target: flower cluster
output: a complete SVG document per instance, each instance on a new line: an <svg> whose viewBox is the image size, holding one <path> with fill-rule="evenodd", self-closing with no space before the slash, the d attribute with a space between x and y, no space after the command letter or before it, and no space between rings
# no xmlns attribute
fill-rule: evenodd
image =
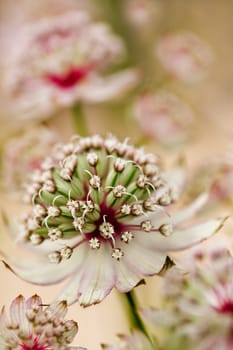
<svg viewBox="0 0 233 350"><path fill-rule="evenodd" d="M78 326L77 323L71 320L63 320L67 312L67 306L65 301L57 302L45 307L42 302L41 298L37 295L34 295L26 300L21 294L11 303L10 310L10 319L8 319L5 309L5 307L2 308L0 316L0 348L7 350L72 350L86 350L83 348L69 346L73 340L78 330Z"/></svg>
<svg viewBox="0 0 233 350"><path fill-rule="evenodd" d="M99 302L115 287L122 292L128 292L146 276L157 274L163 269L169 252L185 249L201 241L214 233L221 225L221 220L213 220L189 227L182 227L181 223L191 218L206 202L208 196L202 195L184 209L170 215L166 208L175 201L178 191L174 184L170 184L161 170L156 155L147 153L128 144L127 140L122 143L112 136L102 137L97 135L84 138L75 137L67 144L56 146L52 155L42 163L41 168L32 175L32 183L27 187L28 194L27 199L33 204L22 223L20 236L26 246L34 247L35 251L43 254L38 262L38 266L17 261L9 254L8 261L13 264L15 273L31 282L45 284L54 283L72 275L73 277L60 297L72 303L78 300L83 306Z"/></svg>
<svg viewBox="0 0 233 350"><path fill-rule="evenodd" d="M156 323L160 323L159 317L168 333L172 332L173 338L188 349L213 350L223 349L228 350L232 349L233 343L233 280L232 276L233 260L226 249L215 249L209 252L199 252L196 256L196 264L194 264L192 273L188 274L182 274L174 268L167 272L164 281L163 295L164 295L165 310L161 311L154 310L148 310L144 312L145 316ZM170 344L164 347L167 349L173 349L172 346L166 338L165 342Z"/></svg>

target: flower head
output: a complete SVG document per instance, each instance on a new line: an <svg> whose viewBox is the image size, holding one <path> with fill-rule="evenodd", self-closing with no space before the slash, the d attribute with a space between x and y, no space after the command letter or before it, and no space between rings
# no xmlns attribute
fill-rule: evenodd
<svg viewBox="0 0 233 350"><path fill-rule="evenodd" d="M99 302L115 287L122 292L130 291L146 276L159 273L163 267L169 252L185 249L201 241L214 233L221 225L221 220L214 220L190 227L180 227L180 223L190 218L203 206L207 199L205 195L199 197L191 204L177 213L168 214L167 209L177 198L177 188L169 182L161 171L156 155L147 153L128 144L127 140L122 143L112 136L103 137L96 135L91 137L81 138L77 137L66 144L57 146L51 156L44 161L41 171L32 176L32 183L28 185L28 200L32 202L32 206L22 225L20 235L25 247L33 247L39 256L37 263L14 261L11 249L7 259L17 274L30 282L46 284L55 283L67 277L72 278L59 298L67 300L71 303L77 300L84 306Z"/></svg>
<svg viewBox="0 0 233 350"><path fill-rule="evenodd" d="M207 69L211 63L213 59L213 55L211 50L198 36L191 32L180 32L168 34L161 38L157 45L156 50L156 54L160 62L167 72L179 79L185 82L194 82L204 77Z"/></svg>
<svg viewBox="0 0 233 350"><path fill-rule="evenodd" d="M67 306L65 301L57 302L48 306L44 306L41 299L37 294L27 299L20 295L12 301L10 308L10 318L8 319L5 309L5 307L2 308L0 316L0 347L5 349L14 350L66 350L70 349L85 350L84 348L68 346L73 340L78 330L78 326L76 322L71 320L63 320L67 312Z"/></svg>
<svg viewBox="0 0 233 350"><path fill-rule="evenodd" d="M120 341L117 345L112 345L102 344L102 349L105 350L155 350L155 348L144 334L138 331L134 330L131 335L119 335Z"/></svg>
<svg viewBox="0 0 233 350"><path fill-rule="evenodd" d="M121 95L138 81L138 73L134 70L127 70L115 75L106 78L101 78L100 73L113 64L121 60L125 52L124 45L120 38L113 34L107 24L93 22L86 12L77 11L51 17L28 25L19 35L20 44L12 55L10 62L6 64L6 72L5 83L8 94L15 102L20 111L24 112L24 118L31 115L49 114L58 108L70 105L79 100L92 101L110 99ZM104 89L101 96L101 91L95 95L93 86L98 90ZM105 84L109 85L110 91L105 88Z"/></svg>
<svg viewBox="0 0 233 350"><path fill-rule="evenodd" d="M145 312L150 319L156 321L159 315L164 322L163 326L167 327L168 335L172 332L173 339L180 339L181 343L186 344L186 348L191 349L210 350L216 350L220 349L229 350L233 348L233 279L232 275L233 263L233 259L226 250L214 248L210 253L196 254L196 261L192 273L188 274L180 274L176 269L172 269L165 274L163 293L165 298L165 311L153 311ZM202 264L198 261L202 259Z"/></svg>
<svg viewBox="0 0 233 350"><path fill-rule="evenodd" d="M164 91L156 94L145 94L139 97L135 104L135 111L134 115L143 131L152 138L165 145L169 145L184 141L189 133L193 119L193 114L191 109L187 105L183 103L173 94Z"/></svg>

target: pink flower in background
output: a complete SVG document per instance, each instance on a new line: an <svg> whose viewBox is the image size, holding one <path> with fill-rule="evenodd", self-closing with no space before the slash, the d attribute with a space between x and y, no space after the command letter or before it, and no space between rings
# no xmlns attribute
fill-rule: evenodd
<svg viewBox="0 0 233 350"><path fill-rule="evenodd" d="M10 310L10 318L8 318L4 307L2 308L0 316L0 348L4 350L8 349L12 350L86 350L80 347L73 347L69 346L73 340L78 331L78 326L76 322L71 320L66 321L64 318L67 312L67 306L65 301L58 302L45 307L42 302L41 298L37 295L34 295L26 300L21 294L11 303Z"/></svg>
<svg viewBox="0 0 233 350"><path fill-rule="evenodd" d="M213 54L211 50L206 43L201 40L197 35L191 32L178 32L176 33L166 34L161 38L157 44L156 49L156 55L159 61L163 67L168 73L177 78L185 82L193 82L197 81L201 79L205 76L208 69L213 60Z"/></svg>
<svg viewBox="0 0 233 350"><path fill-rule="evenodd" d="M132 23L135 27L135 29L141 29L145 28L149 25L154 23L157 17L160 12L160 5L159 1L155 0L127 0L126 10L127 12L127 17L131 24Z"/></svg>
<svg viewBox="0 0 233 350"><path fill-rule="evenodd" d="M25 182L25 178L29 177L33 171L41 169L41 164L43 159L59 139L58 134L54 131L42 126L36 125L35 126L27 129L17 137L12 138L5 143L3 154L3 166L2 177L3 185L9 192L16 193L20 193Z"/></svg>
<svg viewBox="0 0 233 350"><path fill-rule="evenodd" d="M214 157L210 158L202 164L196 169L195 169L192 177L189 182L189 186L187 190L187 194L189 198L193 198L204 191L209 191L211 200L210 204L216 204L222 201L228 201L233 199L232 195L233 185L233 159L232 155L229 151L228 153L221 155L223 156Z"/></svg>
<svg viewBox="0 0 233 350"><path fill-rule="evenodd" d="M134 330L131 335L119 335L120 340L118 344L112 345L102 344L102 349L105 350L155 350L155 348L144 334L138 331Z"/></svg>
<svg viewBox="0 0 233 350"><path fill-rule="evenodd" d="M110 66L122 60L125 54L125 50L122 40L111 32L107 24L93 22L87 13L76 11L57 16L47 18L28 25L18 35L19 44L14 49L10 60L6 64L5 84L9 94L25 118L35 115L48 114L59 108L70 105L79 100L92 101L97 99L93 93L94 87L96 87L96 94L103 86L105 90L101 100L106 100L121 96L138 82L138 71L131 69L122 71L111 76L106 78L100 74ZM105 85L109 85L110 92L109 94ZM88 90L89 86L92 90L90 94Z"/></svg>
<svg viewBox="0 0 233 350"><path fill-rule="evenodd" d="M68 144L58 145L42 165L42 170L32 175L32 182L28 184L28 199L32 204L29 211L19 230L19 224L11 229L18 243L16 250L10 243L7 249L7 235L2 238L6 247L2 254L18 276L32 283L46 285L56 283L69 277L70 281L58 298L72 303L78 300L81 305L86 306L100 302L116 287L120 292L129 292L146 276L157 274L166 266L168 253L188 248L213 235L222 225L223 219L212 220L189 226L183 224L192 218L206 203L208 197L204 193L187 206L175 212L168 209L178 196L180 182L176 174L172 178L172 169L168 177L161 171L156 155L147 153L128 144L126 140L122 143L112 136L103 137L97 135L84 138L74 137ZM20 260L16 258L20 239L22 249L32 248L34 252L32 259L26 257Z"/></svg>
<svg viewBox="0 0 233 350"><path fill-rule="evenodd" d="M191 126L193 121L193 115L192 110L177 97L174 94L163 91L153 94L147 93L139 96L135 103L134 110L134 115L144 133L164 145L173 145L185 141L190 133Z"/></svg>
<svg viewBox="0 0 233 350"><path fill-rule="evenodd" d="M163 293L164 297L164 310L143 310L144 317L158 325L162 325L167 331L166 350L175 349L171 346L177 338L184 347L179 347L194 350L231 350L233 347L233 277L232 273L233 267L233 258L226 249L224 250L216 248L210 252L204 252L196 256L196 260L197 264L194 263L192 273L188 274L184 274L173 268L165 274ZM201 266L199 260L203 260ZM170 341L172 334L172 340Z"/></svg>

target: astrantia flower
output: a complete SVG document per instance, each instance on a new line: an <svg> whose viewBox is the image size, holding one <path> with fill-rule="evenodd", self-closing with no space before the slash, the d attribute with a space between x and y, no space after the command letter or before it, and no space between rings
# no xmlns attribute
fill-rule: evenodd
<svg viewBox="0 0 233 350"><path fill-rule="evenodd" d="M30 24L19 33L18 39L20 43L11 55L11 59L7 58L5 82L9 94L16 104L20 112L24 112L24 119L27 115L41 117L40 114L50 113L63 106L68 106L77 101L82 100L86 101L107 100L121 95L139 80L136 70L127 70L105 78L98 75L111 65L121 60L125 52L124 45L120 38L113 34L107 24L92 22L87 13L79 11L76 12L69 12L59 16L52 17ZM99 90L104 89L102 96ZM110 92L105 88L108 84Z"/></svg>
<svg viewBox="0 0 233 350"><path fill-rule="evenodd" d="M206 73L207 69L213 60L213 54L211 50L206 43L203 42L198 36L191 32L179 32L165 35L159 41L156 48L156 54L160 62L167 72L173 76L186 82L194 82L204 77Z"/></svg>
<svg viewBox="0 0 233 350"><path fill-rule="evenodd" d="M135 110L134 115L143 131L152 138L165 145L170 145L175 143L182 142L186 139L190 130L193 119L193 114L191 109L185 104L177 98L174 94L163 91L155 94L145 94L139 97L135 104Z"/></svg>
<svg viewBox="0 0 233 350"><path fill-rule="evenodd" d="M114 345L110 345L102 344L102 349L107 350L155 350L155 348L144 334L138 331L134 331L129 335L119 335L120 341L118 344Z"/></svg>
<svg viewBox="0 0 233 350"><path fill-rule="evenodd" d="M57 302L48 306L44 306L40 297L35 295L27 299L20 295L11 303L10 310L10 317L8 318L4 307L2 308L0 316L0 348L6 350L76 350L85 350L84 348L78 347L73 347L69 346L73 340L78 330L78 326L76 322L72 320L63 320L67 312L67 306L65 301Z"/></svg>
<svg viewBox="0 0 233 350"><path fill-rule="evenodd" d="M186 349L193 350L197 349L204 350L231 350L233 346L233 259L226 250L214 249L207 258L204 254L195 256L197 260L204 259L205 263L195 265L193 273L184 275L173 269L168 272L165 277L165 284L163 292L165 299L165 311L148 311L144 313L148 318L158 324L163 319L163 325L167 326L168 337L178 338L184 344L186 344ZM171 347L165 347L167 350Z"/></svg>
<svg viewBox="0 0 233 350"><path fill-rule="evenodd" d="M181 223L189 219L203 206L207 199L205 195L198 197L192 204L176 213L169 214L166 209L178 196L174 185L167 182L160 170L157 156L145 153L142 149L137 149L125 142L121 143L114 136L103 137L96 135L91 137L82 138L76 137L67 144L57 146L51 156L44 161L41 171L37 171L32 178L32 183L28 185L28 194L27 199L33 203L31 210L24 220L20 235L26 247L33 247L38 254L37 262L15 259L11 249L6 253L8 262L19 276L33 283L52 284L69 277L70 281L59 298L73 304L77 299L84 306L100 302L115 287L122 292L128 292L133 288L146 276L159 273L163 267L169 252L187 248L201 241L214 233L221 226L221 220L214 220L190 227L181 227Z"/></svg>
<svg viewBox="0 0 233 350"><path fill-rule="evenodd" d="M25 181L25 177L33 171L40 169L42 160L50 150L58 141L58 135L53 131L41 126L37 125L32 128L27 129L24 133L19 136L12 138L4 144L3 159L3 168L2 172L3 176L3 186L7 187L8 191L18 193L22 190L22 186Z"/></svg>
<svg viewBox="0 0 233 350"><path fill-rule="evenodd" d="M212 157L206 162L202 164L195 170L193 175L190 181L189 188L187 192L188 196L192 198L204 191L209 191L211 198L211 204L221 201L232 199L233 181L233 160L232 153L227 153L217 157Z"/></svg>

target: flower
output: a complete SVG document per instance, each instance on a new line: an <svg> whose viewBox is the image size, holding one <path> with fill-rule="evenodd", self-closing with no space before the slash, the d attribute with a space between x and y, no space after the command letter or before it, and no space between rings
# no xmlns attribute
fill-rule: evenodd
<svg viewBox="0 0 233 350"><path fill-rule="evenodd" d="M106 100L121 96L139 80L138 72L134 69L127 69L106 77L100 76L103 71L123 58L125 50L122 40L111 32L107 24L93 22L87 13L81 11L77 11L51 17L27 25L19 34L20 45L13 51L11 61L6 63L5 86L8 94L22 114L22 118L40 117L53 112L62 107L68 106L79 100L86 101ZM105 88L108 84L110 92Z"/></svg>
<svg viewBox="0 0 233 350"><path fill-rule="evenodd" d="M173 94L165 91L163 91L156 93L147 93L139 96L135 103L134 111L134 115L140 126L148 136L167 146L176 143L184 141L187 137L190 131L193 119L193 114L191 109Z"/></svg>
<svg viewBox="0 0 233 350"><path fill-rule="evenodd" d="M126 12L127 18L129 21L134 27L137 31L137 29L142 30L150 26L154 25L155 22L160 14L161 10L159 1L147 0L129 0L127 3L126 8Z"/></svg>
<svg viewBox="0 0 233 350"><path fill-rule="evenodd" d="M102 344L102 349L107 350L155 350L154 345L151 344L151 343L145 335L139 331L134 330L130 335L118 335L118 336L120 340L119 344L115 345L112 345Z"/></svg>
<svg viewBox="0 0 233 350"><path fill-rule="evenodd" d="M192 198L204 191L209 191L211 199L211 204L221 202L232 199L233 179L233 161L232 154L227 152L227 153L217 157L211 157L207 162L200 164L198 168L195 169L191 179L187 193L188 197Z"/></svg>
<svg viewBox="0 0 233 350"><path fill-rule="evenodd" d="M67 312L67 305L65 301L57 302L45 307L42 302L41 298L37 295L34 295L26 300L22 295L20 295L14 299L10 307L10 318L9 320L6 314L5 307L2 308L0 316L0 349L19 350L76 350L85 350L84 348L78 347L70 347L69 345L73 340L78 330L78 326L76 322L71 320L66 321L64 318Z"/></svg>
<svg viewBox="0 0 233 350"><path fill-rule="evenodd" d="M205 76L207 69L213 60L213 54L210 48L195 34L191 32L185 31L187 32L179 32L175 33L167 34L162 37L157 44L156 49L156 55L160 63L166 71L175 77L185 82L193 82L197 81L201 79Z"/></svg>
<svg viewBox="0 0 233 350"><path fill-rule="evenodd" d="M121 292L127 292L133 289L144 277L160 273L166 263L168 252L182 250L192 246L210 236L222 226L222 220L213 220L189 227L180 224L191 218L205 203L209 196L202 195L185 208L171 215L167 209L176 199L178 191L174 184L167 181L158 164L158 156L145 152L128 144L127 140L120 142L112 135L106 136L94 135L90 137L74 137L69 143L55 147L54 152L42 164L42 170L32 175L32 181L27 188L27 200L32 203L30 210L25 216L19 234L19 227L15 228L19 249L19 239L21 238L23 248L27 247L34 248L35 262L30 259L16 259L11 246L8 251L2 252L11 268L20 277L33 283L44 284L54 284L70 276L70 281L58 298L72 303L78 300L81 305L86 306L102 301L115 286ZM7 237L3 238L5 244Z"/></svg>
<svg viewBox="0 0 233 350"><path fill-rule="evenodd" d="M2 157L3 161L3 168L2 172L3 176L3 185L14 193L21 193L23 184L25 181L25 175L29 174L33 171L40 168L42 160L53 146L58 142L58 135L54 131L39 125L27 129L21 134L11 139L5 143Z"/></svg>
<svg viewBox="0 0 233 350"><path fill-rule="evenodd" d="M226 249L220 249L216 247L209 252L203 252L196 255L196 264L194 264L192 273L188 274L182 274L174 268L167 272L165 276L163 292L164 298L164 310L159 311L155 310L150 310L144 311L144 316L158 324L158 319L163 320L163 325L167 331L168 338L171 333L173 339L178 339L183 344L185 344L187 349L214 350L224 349L229 350L233 348L233 279L232 275L233 263L233 258ZM171 347L165 347L167 350Z"/></svg>

